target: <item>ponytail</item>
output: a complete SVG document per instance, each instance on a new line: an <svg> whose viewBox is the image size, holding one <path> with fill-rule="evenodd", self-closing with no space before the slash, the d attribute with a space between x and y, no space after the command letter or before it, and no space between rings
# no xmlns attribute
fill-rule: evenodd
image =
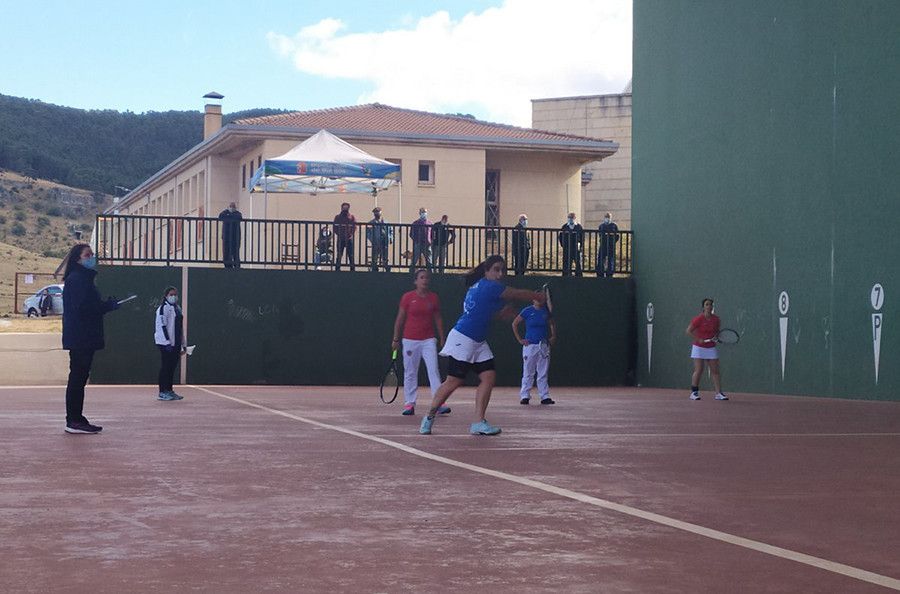
<svg viewBox="0 0 900 594"><path fill-rule="evenodd" d="M491 255L477 266L465 274L464 278L466 287L471 287L485 276L486 271L498 262L502 262L505 268L506 264L505 259L501 256L497 255Z"/></svg>

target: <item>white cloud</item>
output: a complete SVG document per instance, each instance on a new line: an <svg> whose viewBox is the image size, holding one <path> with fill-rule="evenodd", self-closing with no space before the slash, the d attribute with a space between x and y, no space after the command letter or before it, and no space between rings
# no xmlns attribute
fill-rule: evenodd
<svg viewBox="0 0 900 594"><path fill-rule="evenodd" d="M452 20L447 12L439 11L397 28L373 33L350 33L339 19L329 18L303 28L293 36L270 32L267 37L273 51L291 60L299 71L328 78L344 78L371 83L371 90L358 99L360 103L373 102L437 112L470 112L492 121L529 126L531 119L531 99L621 92L631 77L632 49L631 0L559 0L552 2L529 0L507 0L500 6Z"/></svg>

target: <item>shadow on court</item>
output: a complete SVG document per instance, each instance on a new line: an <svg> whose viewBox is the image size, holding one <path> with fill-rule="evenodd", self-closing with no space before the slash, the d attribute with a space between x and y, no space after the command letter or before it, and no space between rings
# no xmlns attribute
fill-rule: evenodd
<svg viewBox="0 0 900 594"><path fill-rule="evenodd" d="M158 402L151 387L89 386L84 412L105 429L101 435L64 435L63 388L0 388L0 581L7 592L87 591L305 591L392 592L404 591L629 592L877 592L900 587L900 455L900 403L734 394L730 402L688 401L686 392L643 389L553 389L556 406L519 405L516 390L496 389L487 419L504 429L496 438L466 434L474 409L472 389L463 389L449 401L454 412L436 421L433 436L418 436L418 424L430 398L422 398L415 417L400 417L401 404L381 405L375 388L245 387L180 387L183 402Z"/></svg>

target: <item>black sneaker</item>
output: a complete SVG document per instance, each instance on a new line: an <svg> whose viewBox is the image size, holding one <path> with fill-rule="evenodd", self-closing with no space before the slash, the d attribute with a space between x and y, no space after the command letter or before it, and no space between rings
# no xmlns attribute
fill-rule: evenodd
<svg viewBox="0 0 900 594"><path fill-rule="evenodd" d="M527 405L530 403L530 399L528 398L521 398L520 400L520 404L523 405Z"/></svg>
<svg viewBox="0 0 900 594"><path fill-rule="evenodd" d="M95 434L100 432L103 428L92 425L86 422L67 423L65 432L75 434Z"/></svg>
<svg viewBox="0 0 900 594"><path fill-rule="evenodd" d="M555 404L555 401L548 397L543 399L539 402L543 405L550 405Z"/></svg>
<svg viewBox="0 0 900 594"><path fill-rule="evenodd" d="M93 428L96 432L99 432L103 430L102 426L92 424L89 420L88 422L87 418L82 416L82 422Z"/></svg>

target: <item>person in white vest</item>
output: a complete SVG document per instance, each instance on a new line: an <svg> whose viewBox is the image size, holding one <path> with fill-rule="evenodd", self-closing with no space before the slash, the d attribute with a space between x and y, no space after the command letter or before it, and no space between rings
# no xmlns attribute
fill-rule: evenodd
<svg viewBox="0 0 900 594"><path fill-rule="evenodd" d="M185 351L183 335L183 316L182 311L178 304L178 290L174 287L166 287L162 302L155 310L155 342L161 352L161 365L158 380L159 393L158 399L164 401L180 400L184 398L173 391L174 372L180 357Z"/></svg>

